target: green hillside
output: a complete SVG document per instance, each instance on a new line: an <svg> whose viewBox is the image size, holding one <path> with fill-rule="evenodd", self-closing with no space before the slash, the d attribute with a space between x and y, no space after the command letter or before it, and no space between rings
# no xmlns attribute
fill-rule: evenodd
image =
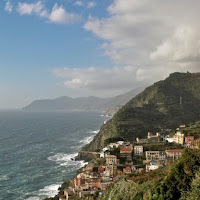
<svg viewBox="0 0 200 200"><path fill-rule="evenodd" d="M187 124L193 121L196 121L200 119L200 73L172 73L168 78L163 81L160 81L151 86L147 88L141 93L131 100L124 106L115 115L112 120L108 121L106 125L103 125L100 131L91 143L85 146L82 150L88 151L86 150L93 151L99 149L104 146L104 142L109 138L122 138L126 140L133 141L137 137L141 138L146 136L147 132L150 131L154 132L159 131L163 128L175 128L179 125L183 123Z"/></svg>

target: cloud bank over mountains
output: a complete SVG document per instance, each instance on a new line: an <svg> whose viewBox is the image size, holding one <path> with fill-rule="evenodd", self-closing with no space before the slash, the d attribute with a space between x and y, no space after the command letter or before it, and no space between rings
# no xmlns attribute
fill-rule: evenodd
<svg viewBox="0 0 200 200"><path fill-rule="evenodd" d="M136 73L136 69L131 66L125 66L127 67L123 67L101 68L96 68L92 67L86 68L73 68L75 69L67 68L60 68L53 70L53 73L57 76L69 79L64 82L65 86L69 87L70 88L82 88L94 90L111 90L128 89L132 89L134 85L138 81L136 76L132 76Z"/></svg>
<svg viewBox="0 0 200 200"><path fill-rule="evenodd" d="M98 41L101 41L101 45L97 47L102 49L105 56L109 57L111 61L110 66L105 67L92 65L95 67L78 65L75 69L68 65L64 68L58 68L53 70L53 74L62 78L64 84L67 88L78 89L93 92L97 90L103 93L119 89L126 90L139 86L143 83L151 83L166 77L172 72L177 71L186 71L195 72L200 70L200 36L199 13L200 1L196 0L175 0L162 1L160 0L113 0L103 15L97 15L88 13L89 17L83 22L82 27L87 33L91 33ZM46 20L49 23L66 24L78 21L82 16L74 10L69 11L61 4L55 1L54 5L50 10L45 7L44 1L40 0L32 3L18 2L17 7L17 12L21 15L35 15ZM84 8L98 8L99 2L95 1L89 1L75 0L70 3L78 9ZM4 9L10 13L14 10L11 1L7 1Z"/></svg>

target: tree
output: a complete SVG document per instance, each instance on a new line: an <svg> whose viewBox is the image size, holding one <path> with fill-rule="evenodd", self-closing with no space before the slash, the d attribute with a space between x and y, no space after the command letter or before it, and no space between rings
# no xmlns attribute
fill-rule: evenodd
<svg viewBox="0 0 200 200"><path fill-rule="evenodd" d="M188 192L183 194L181 200L199 200L200 198L200 169L196 174L194 179L192 181L191 186L191 190Z"/></svg>

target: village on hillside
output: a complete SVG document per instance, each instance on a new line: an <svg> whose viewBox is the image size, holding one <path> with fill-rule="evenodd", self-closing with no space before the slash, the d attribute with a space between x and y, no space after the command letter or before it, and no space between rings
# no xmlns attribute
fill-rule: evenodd
<svg viewBox="0 0 200 200"><path fill-rule="evenodd" d="M175 131L167 130L168 134L162 135L162 133L156 133L154 134L150 132L147 133L147 137L142 139L137 138L135 142L125 141L118 141L110 143L105 147L98 152L97 157L82 168L72 180L68 188L64 189L64 193L58 198L61 200L66 200L70 199L87 197L88 195L92 195L98 192L99 195L102 195L109 185L113 184L121 177L135 174L139 174L144 172L148 173L150 171L155 170L161 167L169 165L182 156L183 153L186 148L195 149L200 149L200 139L198 135L193 134L198 127L199 129L200 121L194 124L189 126L184 125L180 125Z"/></svg>

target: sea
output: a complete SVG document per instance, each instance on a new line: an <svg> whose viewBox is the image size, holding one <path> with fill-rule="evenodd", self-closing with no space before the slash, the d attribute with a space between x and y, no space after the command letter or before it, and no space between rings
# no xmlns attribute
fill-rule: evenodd
<svg viewBox="0 0 200 200"><path fill-rule="evenodd" d="M0 200L5 200L9 199L16 200L41 200L47 197L53 197L58 193L58 189L64 181L73 177L78 169L82 167L86 164L84 161L75 161L74 158L83 146L89 143L98 132L104 121L108 119L99 112L74 111L58 112L32 112L18 111L0 111Z"/></svg>

